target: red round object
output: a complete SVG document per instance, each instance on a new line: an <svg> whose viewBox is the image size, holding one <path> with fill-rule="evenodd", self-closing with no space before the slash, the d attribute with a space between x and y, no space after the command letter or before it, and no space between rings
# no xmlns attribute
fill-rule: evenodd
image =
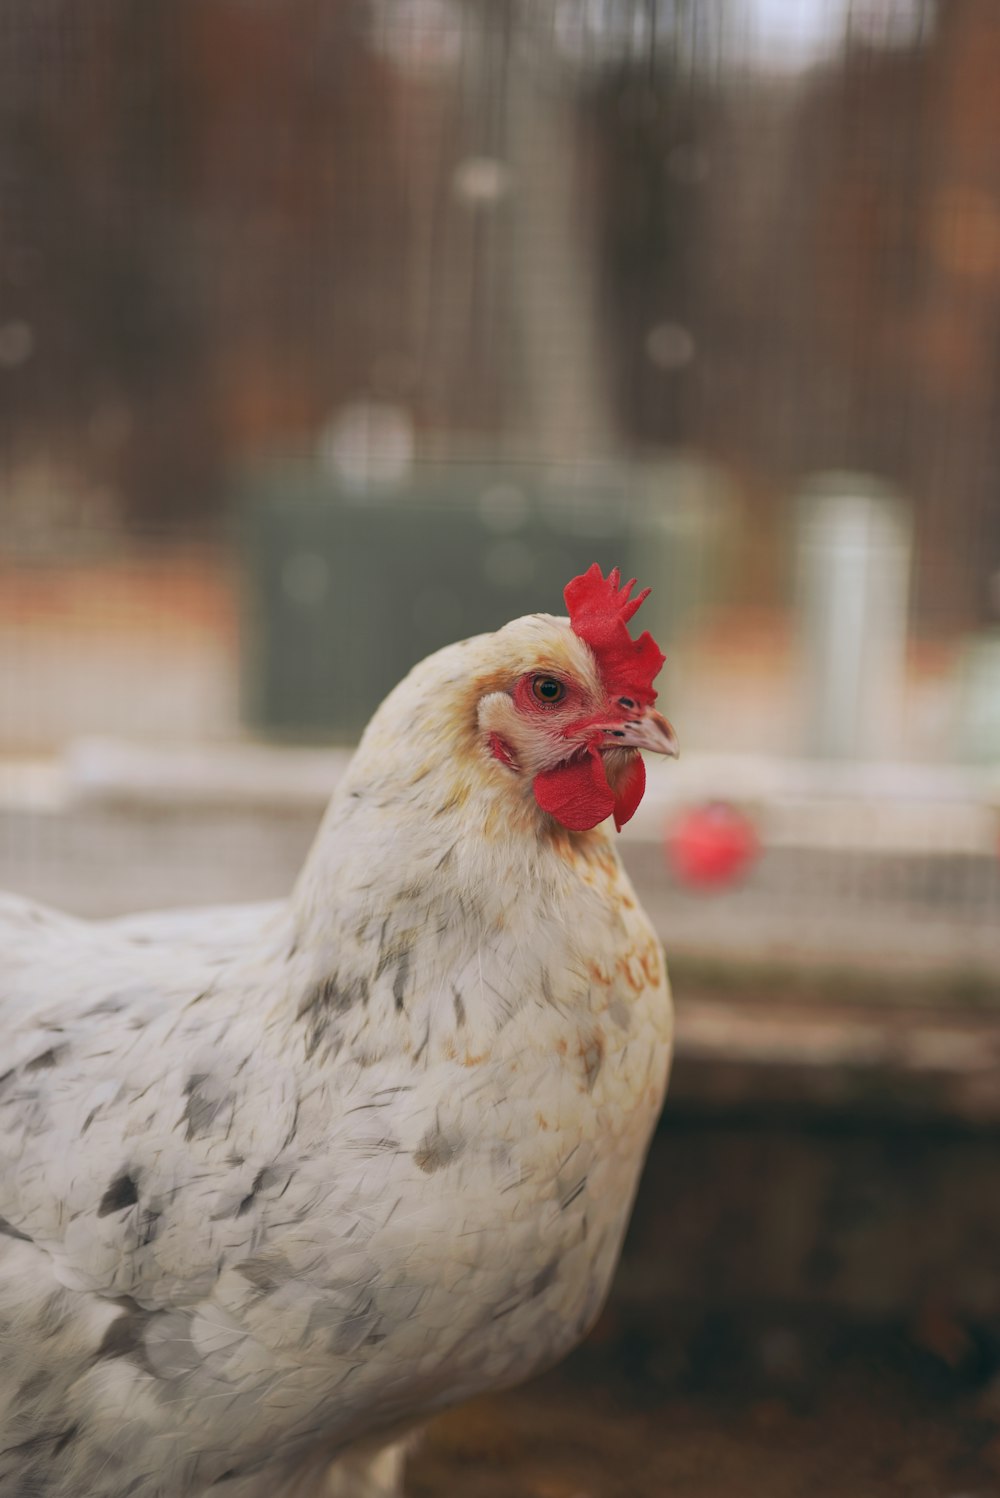
<svg viewBox="0 0 1000 1498"><path fill-rule="evenodd" d="M700 888L720 888L733 883L745 873L759 852L759 838L751 819L730 803L717 801L690 808L668 829L666 843L667 858L681 883Z"/></svg>

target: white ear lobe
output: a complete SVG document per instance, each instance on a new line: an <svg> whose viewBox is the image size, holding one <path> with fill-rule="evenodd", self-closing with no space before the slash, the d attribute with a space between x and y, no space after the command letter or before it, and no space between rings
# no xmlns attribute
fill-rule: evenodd
<svg viewBox="0 0 1000 1498"><path fill-rule="evenodd" d="M481 698L479 705L479 728L485 743L499 739L506 751L501 757L514 770L521 770L533 775L536 770L536 748L531 741L532 737L507 692L492 692L488 697Z"/></svg>
<svg viewBox="0 0 1000 1498"><path fill-rule="evenodd" d="M479 702L477 716L480 729L484 734L498 733L504 738L516 733L519 723L517 711L510 696L503 692L494 692L483 697Z"/></svg>
<svg viewBox="0 0 1000 1498"><path fill-rule="evenodd" d="M512 698L504 692L496 692L483 697L478 705L478 723L484 738L495 733L510 747L521 770L531 776L560 762L566 757L566 747L555 725L539 724L529 725L517 708Z"/></svg>

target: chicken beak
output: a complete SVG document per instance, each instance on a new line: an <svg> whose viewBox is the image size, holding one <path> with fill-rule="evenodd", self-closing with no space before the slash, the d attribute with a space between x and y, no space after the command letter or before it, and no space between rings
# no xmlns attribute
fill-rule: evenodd
<svg viewBox="0 0 1000 1498"><path fill-rule="evenodd" d="M658 712L651 708L637 717L602 726L601 731L603 736L601 747L636 748L677 758L679 754L679 746L676 734L670 723Z"/></svg>

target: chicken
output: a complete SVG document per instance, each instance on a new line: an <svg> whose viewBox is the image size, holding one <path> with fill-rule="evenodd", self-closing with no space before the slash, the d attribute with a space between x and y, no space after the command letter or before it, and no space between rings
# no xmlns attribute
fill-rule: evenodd
<svg viewBox="0 0 1000 1498"><path fill-rule="evenodd" d="M332 801L291 899L283 904L85 923L10 896L0 906L0 1493L6 1498L259 1498L397 1494L408 1434L432 1413L475 1394L513 1384L563 1356L591 1326L607 1291L668 1076L671 1009L661 948L624 874L604 820L627 821L644 792L641 750L676 754L674 732L653 706L662 655L648 633L633 641L626 625L643 598L594 566L565 589L569 620L538 613L442 650L418 665L377 710Z"/></svg>

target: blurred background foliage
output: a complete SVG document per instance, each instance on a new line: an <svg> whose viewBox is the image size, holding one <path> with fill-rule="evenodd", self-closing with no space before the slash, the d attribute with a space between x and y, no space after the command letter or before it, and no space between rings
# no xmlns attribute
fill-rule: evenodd
<svg viewBox="0 0 1000 1498"><path fill-rule="evenodd" d="M9 0L0 19L2 519L5 528L78 518L189 532L221 516L234 466L273 447L312 447L337 413L363 402L399 409L417 453L470 446L494 458L513 448L556 463L682 445L713 456L736 475L749 530L734 584L737 600L765 604L780 594L787 504L802 472L835 466L893 479L913 503L919 537L915 619L922 634L946 635L994 620L1000 551L998 372L1000 289L999 25L990 0L815 0L789 7L768 0L381 0L380 4L278 0Z"/></svg>

